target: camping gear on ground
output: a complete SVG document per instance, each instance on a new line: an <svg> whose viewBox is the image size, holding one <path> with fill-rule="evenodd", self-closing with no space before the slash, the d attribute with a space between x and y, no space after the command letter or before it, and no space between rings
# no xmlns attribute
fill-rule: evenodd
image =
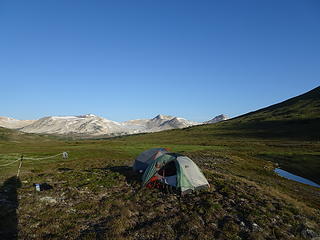
<svg viewBox="0 0 320 240"><path fill-rule="evenodd" d="M149 187L157 184L149 184L155 181L161 182L167 185L173 186L183 194L202 188L210 186L207 180L197 165L189 158L185 156L175 153L166 153L152 161L142 176L143 186L147 186Z"/></svg>
<svg viewBox="0 0 320 240"><path fill-rule="evenodd" d="M67 152L63 152L62 155L63 159L67 159L68 157L68 153Z"/></svg>
<svg viewBox="0 0 320 240"><path fill-rule="evenodd" d="M142 153L136 158L133 166L133 170L141 173L145 171L150 164L151 163L157 158L161 156L166 153L168 153L167 149L163 148L152 148Z"/></svg>
<svg viewBox="0 0 320 240"><path fill-rule="evenodd" d="M40 184L35 184L36 191L41 191L40 186Z"/></svg>
<svg viewBox="0 0 320 240"><path fill-rule="evenodd" d="M52 186L46 183L40 183L38 184L33 184L35 187L36 191L40 191L49 190L53 188Z"/></svg>
<svg viewBox="0 0 320 240"><path fill-rule="evenodd" d="M160 183L159 179L160 180L159 176L153 176L146 185L147 188L160 188Z"/></svg>

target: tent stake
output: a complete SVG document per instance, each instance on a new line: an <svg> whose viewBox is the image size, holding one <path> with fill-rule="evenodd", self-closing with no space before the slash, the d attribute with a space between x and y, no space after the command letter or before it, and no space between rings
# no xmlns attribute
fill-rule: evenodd
<svg viewBox="0 0 320 240"><path fill-rule="evenodd" d="M23 155L21 155L19 167L17 173L17 178L18 178L20 173L20 169L22 165L23 157Z"/></svg>

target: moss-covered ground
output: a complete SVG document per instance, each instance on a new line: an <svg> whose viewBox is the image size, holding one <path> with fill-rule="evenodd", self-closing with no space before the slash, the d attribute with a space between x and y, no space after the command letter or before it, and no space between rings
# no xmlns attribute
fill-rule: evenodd
<svg viewBox="0 0 320 240"><path fill-rule="evenodd" d="M18 158L22 154L26 157L44 157L66 151L70 154L68 159L56 158L39 161L24 160L19 180L14 178L19 162L0 169L2 185L0 190L1 228L0 236L8 238L29 239L300 239L311 238L319 233L320 211L320 190L316 188L284 179L273 172L276 162L290 167L295 171L319 182L319 155L320 143L316 141L255 138L229 134L220 127L211 125L181 130L175 130L157 133L98 140L67 140L34 135L16 135L2 130L6 140L0 141L0 164L4 164ZM144 150L154 147L165 147L189 156L200 166L211 185L211 189L206 189L183 197L158 190L141 189L139 176L135 175L130 168L135 157ZM51 185L52 189L36 192L33 183L45 183Z"/></svg>
<svg viewBox="0 0 320 240"><path fill-rule="evenodd" d="M0 165L9 163L22 156L36 158L45 157L66 151L70 154L68 159L55 158L38 161L24 160L19 178L15 178L19 161L12 165L0 168L0 239L250 239L317 239L320 235L320 189L282 178L274 173L274 167L279 166L293 173L320 183L320 87L310 92L284 102L232 120L216 124L193 127L185 129L107 139L71 140L48 136L41 136L21 133L17 131L0 128ZM189 156L200 166L211 185L210 188L184 196L180 196L163 190L141 188L140 177L132 172L131 165L139 153L153 147L164 147ZM48 183L53 188L39 192L35 191L34 183Z"/></svg>

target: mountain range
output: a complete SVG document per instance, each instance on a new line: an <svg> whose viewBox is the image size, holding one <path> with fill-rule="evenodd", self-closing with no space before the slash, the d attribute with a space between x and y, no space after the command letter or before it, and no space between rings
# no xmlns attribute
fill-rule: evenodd
<svg viewBox="0 0 320 240"><path fill-rule="evenodd" d="M31 124L37 120L19 120L7 117L1 117L0 115L0 126L3 127L11 129L17 129L22 128L26 126Z"/></svg>
<svg viewBox="0 0 320 240"><path fill-rule="evenodd" d="M12 232L21 239L44 239L49 237L55 239L170 239L317 239L320 234L319 189L314 187L278 176L274 171L277 168L320 184L319 152L320 146L320 87L306 93L271 106L216 124L204 124L190 128L118 138L80 141L67 138L60 139L37 134L27 134L17 130L0 127L0 165L7 165L0 168L0 180L4 181L0 188L0 219L13 216ZM201 168L212 187L196 193L180 196L164 190L142 188L138 176L132 170L131 165L136 156L151 147L164 147L188 156ZM107 129L97 127L99 122L102 126L116 124L120 129L124 126L131 131L147 131L183 122L178 118L166 116L158 116L152 119L131 120L117 124L108 120L104 121L93 115L67 117L46 117L30 123L1 117L2 122L26 131L30 127L64 132L71 129L103 132ZM26 157L37 158L48 157L63 151L69 152L70 159L53 158L48 161L25 161L22 166L22 174L17 182L16 174L19 164L15 162L22 153ZM48 191L34 192L34 182L46 183L53 188ZM12 239L8 234L8 225L0 225L0 239ZM19 215L15 214L19 205Z"/></svg>
<svg viewBox="0 0 320 240"><path fill-rule="evenodd" d="M73 134L71 135L92 136L99 136L103 135L114 136L140 133L151 132L155 132L172 129L180 128L184 128L197 125L214 123L228 119L225 115L220 115L210 120L203 123L191 121L183 118L163 115L158 115L151 119L143 119L131 120L123 122L112 121L92 114L85 114L87 115L73 116L54 116L44 117L37 120L21 120L5 117L0 117L0 126L3 127L13 129L17 129L23 132L30 133L65 135Z"/></svg>

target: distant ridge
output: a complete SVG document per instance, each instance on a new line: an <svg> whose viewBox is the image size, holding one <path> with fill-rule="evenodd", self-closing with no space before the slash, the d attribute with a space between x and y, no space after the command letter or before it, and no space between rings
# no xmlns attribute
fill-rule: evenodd
<svg viewBox="0 0 320 240"><path fill-rule="evenodd" d="M4 117L0 117L0 127L3 127L17 130L28 133L49 134L59 135L100 136L115 136L148 132L155 132L178 128L183 128L195 125L202 124L173 116L161 115L160 114L151 119L145 119L131 120L124 122L116 122L91 114L84 114L86 115L72 116L50 116L35 120L20 120Z"/></svg>
<svg viewBox="0 0 320 240"><path fill-rule="evenodd" d="M31 124L37 120L21 120L5 117L0 117L0 127L4 127L12 129L21 128Z"/></svg>
<svg viewBox="0 0 320 240"><path fill-rule="evenodd" d="M220 115L219 115L208 121L204 122L204 124L211 124L227 120L228 119L229 119L226 115L222 114Z"/></svg>
<svg viewBox="0 0 320 240"><path fill-rule="evenodd" d="M282 120L303 119L320 118L320 86L319 86L303 94L297 96L276 104L239 116L233 119L238 119L251 121L256 120Z"/></svg>
<svg viewBox="0 0 320 240"><path fill-rule="evenodd" d="M119 123L96 116L92 114L85 114L87 115L73 116L55 116L45 117L38 120L29 125L19 129L24 132L31 133L52 134L65 135L69 134L90 135L96 135L113 134L120 134L124 131L122 127Z"/></svg>
<svg viewBox="0 0 320 240"><path fill-rule="evenodd" d="M239 134L247 136L269 138L280 138L295 139L316 140L320 141L320 86L312 90L300 95L262 109L245 114L232 119L226 122L220 127L227 129L239 131Z"/></svg>
<svg viewBox="0 0 320 240"><path fill-rule="evenodd" d="M3 127L13 129L17 129L23 132L29 133L65 135L95 136L116 136L140 133L155 132L173 129L182 128L204 124L197 122L191 121L180 117L164 115L160 114L151 119L139 119L120 122L113 121L91 114L83 114L85 115L71 116L50 116L41 118L37 120L20 120L4 117L0 117L0 127ZM225 120L225 115L220 115L207 122L213 123Z"/></svg>

